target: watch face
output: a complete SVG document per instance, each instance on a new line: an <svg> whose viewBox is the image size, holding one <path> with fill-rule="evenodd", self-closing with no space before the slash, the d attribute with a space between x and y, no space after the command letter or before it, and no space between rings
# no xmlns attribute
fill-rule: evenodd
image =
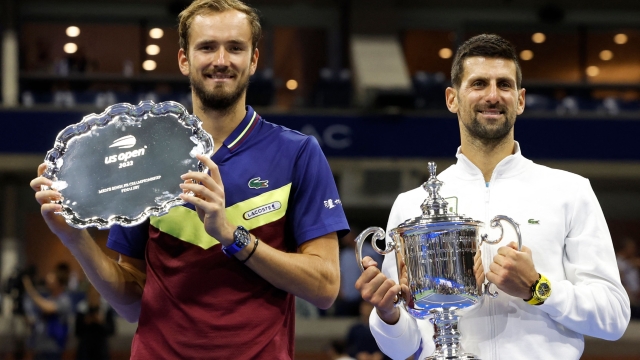
<svg viewBox="0 0 640 360"><path fill-rule="evenodd" d="M545 283L540 283L537 288L536 291L537 295L540 297L545 298L549 296L551 291L549 284Z"/></svg>
<svg viewBox="0 0 640 360"><path fill-rule="evenodd" d="M235 230L234 234L234 238L236 243L237 243L243 247L247 245L250 241L250 236L248 231L243 227L239 227Z"/></svg>

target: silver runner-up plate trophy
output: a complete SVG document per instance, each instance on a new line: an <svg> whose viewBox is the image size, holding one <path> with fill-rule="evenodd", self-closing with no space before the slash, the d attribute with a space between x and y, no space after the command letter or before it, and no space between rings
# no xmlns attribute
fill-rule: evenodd
<svg viewBox="0 0 640 360"><path fill-rule="evenodd" d="M45 161L47 167L43 175L54 182L52 187L61 193L62 200L55 202L63 206L59 214L63 216L68 224L76 228L96 227L104 230L115 224L133 226L142 223L151 215L159 216L168 212L170 208L185 203L178 197L183 191L179 186L182 181L180 176L190 171L205 172L209 170L194 157L199 154L210 157L213 152L213 139L201 126L201 121L178 103L169 101L156 104L151 101L143 101L136 105L121 103L110 106L100 114L91 114L84 117L81 122L67 127L58 134L53 148L46 154Z"/></svg>
<svg viewBox="0 0 640 360"><path fill-rule="evenodd" d="M385 231L378 227L369 227L356 238L356 258L362 271L362 245L367 237L373 233L371 242L374 250L383 255L395 251L399 282L408 286L411 294L399 294L396 305L402 305L409 314L415 318L420 319L431 317L430 321L434 324L436 351L427 360L480 359L473 354L465 353L460 344L460 335L458 328L459 317L467 310L478 302L483 295L494 297L498 295L489 291L490 281L483 284L481 289L476 280L474 273L474 256L483 242L495 244L501 241L504 233L500 220L506 221L514 227L518 238L518 250L521 250L522 242L519 225L507 216L497 215L490 222L492 228L499 227L502 235L496 240L490 241L487 234L480 235L480 229L485 226L482 222L465 217L449 209L447 201L440 196L439 191L443 183L436 178L436 163L429 162L430 179L421 186L428 192L428 197L421 206L423 215L412 219L408 219L388 233L390 239L382 251L377 245L375 241L385 239Z"/></svg>

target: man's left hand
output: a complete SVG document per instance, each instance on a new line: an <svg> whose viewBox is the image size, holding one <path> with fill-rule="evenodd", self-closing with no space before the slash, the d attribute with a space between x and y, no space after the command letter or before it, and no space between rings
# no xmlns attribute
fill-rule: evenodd
<svg viewBox="0 0 640 360"><path fill-rule="evenodd" d="M533 263L531 250L523 245L521 251L517 251L517 244L514 242L511 243L498 249L498 253L494 258L489 267L490 272L486 274L487 279L496 285L499 289L508 294L518 298L527 299L531 298L531 287L539 277Z"/></svg>
<svg viewBox="0 0 640 360"><path fill-rule="evenodd" d="M224 188L218 167L210 158L202 155L198 155L195 157L210 169L210 175L199 172L190 172L181 176L185 183L179 185L183 190L193 192L193 196L185 193L180 194L180 198L185 201L194 205L207 233L219 241L223 246L229 246L233 241L233 234L236 228L230 224L226 216Z"/></svg>

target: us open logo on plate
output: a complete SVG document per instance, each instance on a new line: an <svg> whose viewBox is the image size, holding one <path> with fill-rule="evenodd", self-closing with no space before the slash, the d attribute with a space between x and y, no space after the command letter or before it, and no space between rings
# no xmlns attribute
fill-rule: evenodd
<svg viewBox="0 0 640 360"><path fill-rule="evenodd" d="M259 207L248 211L243 214L244 219L247 220L275 211L281 208L281 204L278 200L274 202L270 203Z"/></svg>
<svg viewBox="0 0 640 360"><path fill-rule="evenodd" d="M133 158L145 155L145 150L147 147L145 144L145 146L136 150L123 152L115 155L105 156L105 164L116 163L114 162L121 161L126 162L132 158ZM125 149L130 148L136 145L136 139L133 135L128 135L115 140L108 148L114 148ZM120 167L133 165L133 161L128 163L121 163Z"/></svg>
<svg viewBox="0 0 640 360"><path fill-rule="evenodd" d="M125 136L115 140L109 147L111 148L115 147L122 148L130 148L136 145L136 138L132 135L128 135L126 136Z"/></svg>

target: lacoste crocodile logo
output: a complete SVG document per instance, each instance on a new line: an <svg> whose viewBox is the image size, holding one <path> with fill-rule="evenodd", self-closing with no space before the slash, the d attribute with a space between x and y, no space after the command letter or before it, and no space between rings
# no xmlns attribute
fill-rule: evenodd
<svg viewBox="0 0 640 360"><path fill-rule="evenodd" d="M538 225L540 224L540 220L529 219L528 222L529 224Z"/></svg>
<svg viewBox="0 0 640 360"><path fill-rule="evenodd" d="M261 180L261 178L259 177L257 177L250 180L249 180L248 184L249 188L256 189L267 188L268 186L268 180Z"/></svg>

